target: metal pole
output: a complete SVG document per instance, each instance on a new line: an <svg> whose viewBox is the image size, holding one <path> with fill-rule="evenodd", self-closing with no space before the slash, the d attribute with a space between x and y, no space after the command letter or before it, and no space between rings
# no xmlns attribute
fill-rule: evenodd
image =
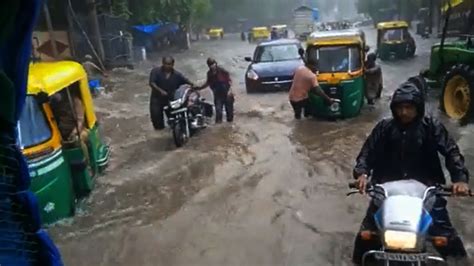
<svg viewBox="0 0 474 266"><path fill-rule="evenodd" d="M102 42L102 39L100 31L98 19L97 15L96 4L95 0L86 0L87 2L88 8L89 22L91 26L92 31L92 35L94 36L96 47L101 60L105 60L105 54Z"/></svg>
<svg viewBox="0 0 474 266"><path fill-rule="evenodd" d="M52 46L53 57L56 59L58 59L58 55L59 55L57 47L55 35L54 36L54 31L50 14L49 9L46 2L45 2L43 6L43 10L44 12L48 30L50 39Z"/></svg>

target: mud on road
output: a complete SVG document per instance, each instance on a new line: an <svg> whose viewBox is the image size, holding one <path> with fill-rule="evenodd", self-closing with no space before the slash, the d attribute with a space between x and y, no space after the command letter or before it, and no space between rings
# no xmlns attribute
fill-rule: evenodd
<svg viewBox="0 0 474 266"><path fill-rule="evenodd" d="M374 107L365 107L361 116L354 119L332 122L313 120L294 121L286 93L275 93L246 95L243 80L246 67L244 57L252 54L255 46L238 40L236 36L222 41L205 41L196 43L191 50L174 54L178 69L194 80L202 83L206 70L205 59L211 55L232 73L236 98L236 121L232 124L213 125L194 138L183 149L175 149L169 131L156 132L152 128L148 113L149 88L148 75L154 61L141 64L134 70L115 70L111 76L106 94L97 98L96 103L104 135L111 144L113 153L107 173L97 179L97 186L90 197L86 200L75 218L67 220L49 229L60 248L66 265L333 265L349 265L353 239L364 214L368 201L362 197L346 198L345 194L355 158L364 140L379 119L390 114L388 107L389 97L397 85L428 65L429 47L434 40L418 40L418 56L412 60L393 63L382 63L386 89L380 102ZM465 241L470 255L474 255L474 227L470 220L474 205L467 199L452 201L451 212L455 223ZM460 128L450 121L446 121L465 153L469 168L474 171L473 128ZM439 116L435 99L428 108L434 115ZM366 35L374 48L375 33L370 29ZM208 90L204 97L212 98Z"/></svg>

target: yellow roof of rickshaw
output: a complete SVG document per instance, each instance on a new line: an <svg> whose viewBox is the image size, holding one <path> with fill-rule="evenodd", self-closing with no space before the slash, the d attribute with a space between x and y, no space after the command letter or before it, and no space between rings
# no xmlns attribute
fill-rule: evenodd
<svg viewBox="0 0 474 266"><path fill-rule="evenodd" d="M259 31L266 30L267 32L268 28L266 27L253 27L252 30Z"/></svg>
<svg viewBox="0 0 474 266"><path fill-rule="evenodd" d="M359 44L363 43L363 34L360 30L350 29L352 30L329 31L313 32L309 37L307 43L309 45L340 45Z"/></svg>
<svg viewBox="0 0 474 266"><path fill-rule="evenodd" d="M409 26L407 22L405 21L392 21L388 22L382 22L377 24L377 29L382 30L380 29L385 29L402 28L408 28Z"/></svg>
<svg viewBox="0 0 474 266"><path fill-rule="evenodd" d="M463 3L466 0L449 0L450 3L452 8L457 6ZM449 8L449 4L448 1L444 1L446 2L442 7L441 9L444 13Z"/></svg>
<svg viewBox="0 0 474 266"><path fill-rule="evenodd" d="M49 96L54 94L74 83L87 77L87 75L81 64L73 61L61 61L57 62L51 62L31 63L29 69L28 83L27 90L27 94L34 95L44 92Z"/></svg>
<svg viewBox="0 0 474 266"><path fill-rule="evenodd" d="M215 31L223 31L223 28L222 27L218 28L220 27L213 27L215 28L210 28L209 32L210 30L210 32Z"/></svg>

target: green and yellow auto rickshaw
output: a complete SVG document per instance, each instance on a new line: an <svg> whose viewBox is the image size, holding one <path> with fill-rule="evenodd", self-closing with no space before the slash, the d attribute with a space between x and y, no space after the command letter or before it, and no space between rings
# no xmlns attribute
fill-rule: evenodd
<svg viewBox="0 0 474 266"><path fill-rule="evenodd" d="M223 39L224 37L224 30L223 28L219 28L215 27L217 28L210 28L208 32L209 38L214 40L219 39Z"/></svg>
<svg viewBox="0 0 474 266"><path fill-rule="evenodd" d="M93 189L95 177L104 171L109 159L109 147L103 143L99 132L99 128L90 91L86 72L79 63L67 61L49 63L34 63L30 65L27 94L25 106L18 124L19 143L27 160L32 181L31 188L38 198L41 216L43 223L49 224L74 214L76 200L86 195ZM57 108L59 104L73 118L84 121L82 128L77 124L71 125L77 130L72 139L62 135L64 131L61 123L66 120L58 116ZM82 114L75 111L82 108ZM77 105L83 105L79 109ZM75 120L70 120L75 124Z"/></svg>
<svg viewBox="0 0 474 266"><path fill-rule="evenodd" d="M340 103L335 103L330 106L324 103L323 99L315 94L310 94L310 106L312 113L315 117L332 118L348 118L358 116L364 103L364 92L365 88L364 71L364 67L365 55L368 50L365 41L365 37L363 32L359 30L345 30L341 31L313 32L307 41L306 57L316 58L319 63L318 70L318 80L320 85L324 92L332 98L340 100Z"/></svg>
<svg viewBox="0 0 474 266"><path fill-rule="evenodd" d="M265 41L270 39L271 32L270 31L267 27L253 27L250 32L249 38L249 42L252 42Z"/></svg>
<svg viewBox="0 0 474 266"><path fill-rule="evenodd" d="M388 22L384 22L378 23L377 28L377 56L383 60L388 60L391 58L399 59L403 59L414 56L416 51L416 45L414 40L409 31L409 25L404 21L392 21Z"/></svg>

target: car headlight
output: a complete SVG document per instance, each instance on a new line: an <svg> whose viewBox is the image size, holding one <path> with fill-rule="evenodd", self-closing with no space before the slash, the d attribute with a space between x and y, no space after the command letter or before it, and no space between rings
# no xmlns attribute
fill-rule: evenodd
<svg viewBox="0 0 474 266"><path fill-rule="evenodd" d="M171 108L176 109L180 107L181 107L182 103L182 101L183 100L180 99L170 102Z"/></svg>
<svg viewBox="0 0 474 266"><path fill-rule="evenodd" d="M408 250L416 248L417 241L417 237L416 233L398 231L388 230L384 232L384 240L386 248L392 250Z"/></svg>
<svg viewBox="0 0 474 266"><path fill-rule="evenodd" d="M247 78L254 80L258 80L259 76L257 74L254 70L250 69L251 70L248 70L247 74Z"/></svg>

